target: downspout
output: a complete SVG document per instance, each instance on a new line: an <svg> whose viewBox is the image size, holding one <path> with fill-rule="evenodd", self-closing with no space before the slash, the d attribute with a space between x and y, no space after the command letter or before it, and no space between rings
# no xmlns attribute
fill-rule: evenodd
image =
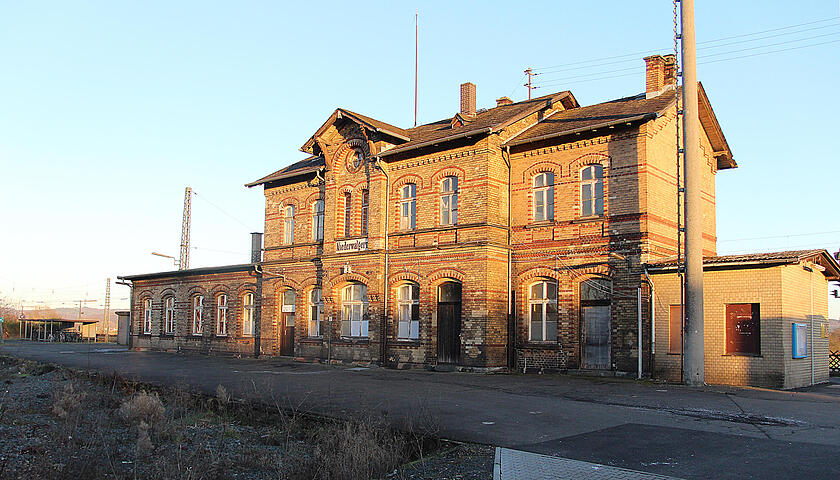
<svg viewBox="0 0 840 480"><path fill-rule="evenodd" d="M262 282L263 272L260 265L256 264L254 267L254 271L256 275L256 286L254 312L254 325L255 323L254 332L254 357L258 358L261 352L261 315L262 293Z"/></svg>
<svg viewBox="0 0 840 480"><path fill-rule="evenodd" d="M511 293L512 281L511 277L512 273L512 258L511 207L511 200L512 196L511 189L511 173L510 150L510 146L505 146L502 153L502 157L508 169L508 179L507 184L508 188L507 209L507 274L507 289L506 293L507 303L507 326L506 331L510 328L512 316L513 318ZM508 330L508 340L506 343L508 350L508 361L510 362L512 351L515 345L510 345L511 334ZM512 338L515 338L515 330Z"/></svg>
<svg viewBox="0 0 840 480"><path fill-rule="evenodd" d="M643 266L646 282L649 286L651 290L650 299L651 336L650 345L650 370L651 380L654 376L655 352L655 308L655 287L650 277L647 269L647 265Z"/></svg>
<svg viewBox="0 0 840 480"><path fill-rule="evenodd" d="M637 357L637 379L641 381L642 375L642 288L640 285L637 289L637 320L638 324L637 341L637 346L638 350Z"/></svg>
<svg viewBox="0 0 840 480"><path fill-rule="evenodd" d="M376 155L375 160L375 166L385 175L386 181L386 191L385 214L383 223L384 225L384 263L383 289L383 319L380 328L381 333L380 364L385 365L386 350L387 330L388 308L388 278L389 264L388 241L388 225L390 197L390 176L382 164L380 157Z"/></svg>

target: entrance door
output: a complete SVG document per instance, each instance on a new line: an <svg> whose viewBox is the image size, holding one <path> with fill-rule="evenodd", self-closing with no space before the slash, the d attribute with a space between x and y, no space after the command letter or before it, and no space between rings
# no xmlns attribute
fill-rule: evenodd
<svg viewBox="0 0 840 480"><path fill-rule="evenodd" d="M458 364L460 359L461 341L461 283L447 282L438 287L437 324L437 341L438 363L445 363Z"/></svg>
<svg viewBox="0 0 840 480"><path fill-rule="evenodd" d="M295 308L296 294L294 290L285 290L282 295L282 300L281 313L278 324L278 329L279 337L278 342L280 355L288 356L292 356L294 352Z"/></svg>
<svg viewBox="0 0 840 480"><path fill-rule="evenodd" d="M611 369L610 354L610 305L600 305L598 306L582 306L584 329L585 327L584 336L585 367L593 369Z"/></svg>

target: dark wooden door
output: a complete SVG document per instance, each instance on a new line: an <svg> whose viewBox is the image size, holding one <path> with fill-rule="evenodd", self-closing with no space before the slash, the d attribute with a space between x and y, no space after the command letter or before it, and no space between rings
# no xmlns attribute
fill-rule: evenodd
<svg viewBox="0 0 840 480"><path fill-rule="evenodd" d="M437 319L438 323L437 338L438 363L458 364L460 360L461 340L461 285L454 282L449 282L439 286L438 293Z"/></svg>
<svg viewBox="0 0 840 480"><path fill-rule="evenodd" d="M294 343L295 317L294 313L283 313L280 323L278 326L280 333L280 355L291 356L294 354Z"/></svg>
<svg viewBox="0 0 840 480"><path fill-rule="evenodd" d="M596 369L611 369L610 343L610 305L598 306L586 306L582 307L583 312L584 334L584 338L585 368Z"/></svg>

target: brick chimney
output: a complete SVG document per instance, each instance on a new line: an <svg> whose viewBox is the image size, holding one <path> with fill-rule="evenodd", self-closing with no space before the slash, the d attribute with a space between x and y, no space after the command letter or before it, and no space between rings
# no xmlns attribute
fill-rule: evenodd
<svg viewBox="0 0 840 480"><path fill-rule="evenodd" d="M476 112L476 85L472 83L468 82L460 85L460 113L463 115L475 116Z"/></svg>
<svg viewBox="0 0 840 480"><path fill-rule="evenodd" d="M513 102L509 97L505 96L504 96L502 97L501 97L496 100L497 104L497 108L498 106L509 105L513 103Z"/></svg>
<svg viewBox="0 0 840 480"><path fill-rule="evenodd" d="M664 92L675 88L677 82L676 75L676 57L672 53L664 56L660 55L656 55L645 57L646 67L646 97L651 98L659 95Z"/></svg>

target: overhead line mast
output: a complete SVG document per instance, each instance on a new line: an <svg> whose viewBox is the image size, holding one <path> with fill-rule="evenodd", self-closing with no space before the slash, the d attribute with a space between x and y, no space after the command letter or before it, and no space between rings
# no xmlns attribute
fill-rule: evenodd
<svg viewBox="0 0 840 480"><path fill-rule="evenodd" d="M191 198L192 192L191 187L186 187L185 193L182 222L182 229L180 249L180 256L178 268L180 270L185 270L189 268L190 233L191 217Z"/></svg>

